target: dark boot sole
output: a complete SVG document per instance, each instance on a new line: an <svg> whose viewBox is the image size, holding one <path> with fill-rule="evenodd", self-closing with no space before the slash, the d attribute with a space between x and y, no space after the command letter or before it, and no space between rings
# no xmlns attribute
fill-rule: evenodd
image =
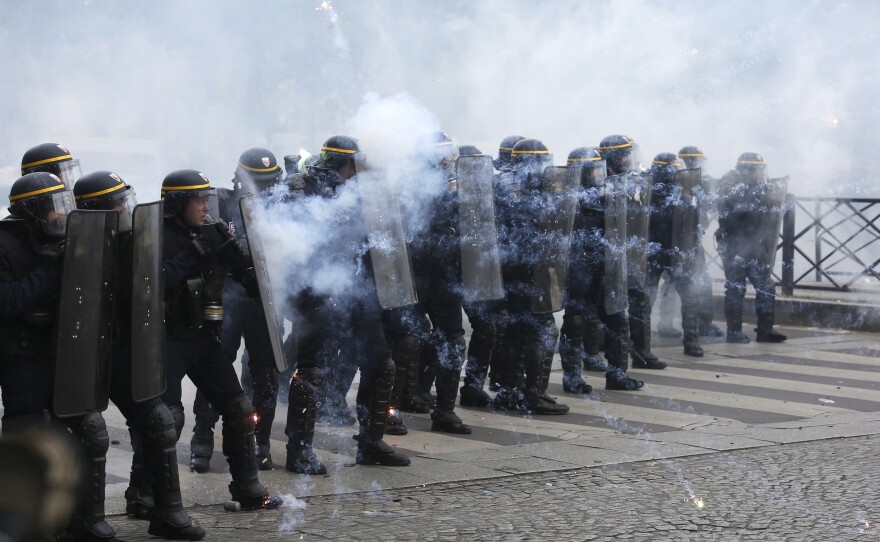
<svg viewBox="0 0 880 542"><path fill-rule="evenodd" d="M178 527L164 523L151 522L147 532L152 536L174 540L188 540L195 541L203 539L206 535L205 531L199 527L194 526Z"/></svg>
<svg viewBox="0 0 880 542"><path fill-rule="evenodd" d="M432 423L431 431L439 432L443 432L453 434L472 434L472 429L465 425L451 425Z"/></svg>

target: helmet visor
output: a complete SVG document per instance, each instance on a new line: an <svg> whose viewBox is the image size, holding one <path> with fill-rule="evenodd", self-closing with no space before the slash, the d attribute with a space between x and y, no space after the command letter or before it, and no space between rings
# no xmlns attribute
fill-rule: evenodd
<svg viewBox="0 0 880 542"><path fill-rule="evenodd" d="M66 232L66 223L68 214L75 209L74 198L70 191L65 189L54 193L48 196L39 198L35 203L37 217L40 222L45 233L51 236L58 237L63 237Z"/></svg>
<svg viewBox="0 0 880 542"><path fill-rule="evenodd" d="M58 165L58 175L62 181L68 186L73 186L78 179L82 177L80 165L77 159L62 161Z"/></svg>
<svg viewBox="0 0 880 542"><path fill-rule="evenodd" d="M604 160L601 161L589 162L579 167L581 168L581 182L583 187L599 187L604 185L604 182L607 176L606 164Z"/></svg>
<svg viewBox="0 0 880 542"><path fill-rule="evenodd" d="M113 209L117 211L119 216L118 228L120 232L132 230L132 219L133 211L137 203L136 196L134 190L129 188L123 197L118 199L114 202Z"/></svg>

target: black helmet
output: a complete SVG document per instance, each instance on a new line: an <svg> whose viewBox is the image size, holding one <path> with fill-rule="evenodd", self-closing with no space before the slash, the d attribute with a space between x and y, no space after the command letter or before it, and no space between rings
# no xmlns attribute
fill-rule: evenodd
<svg viewBox="0 0 880 542"><path fill-rule="evenodd" d="M523 136L515 135L511 135L504 138L499 145L498 153L498 157L494 162L495 168L499 170L512 164L511 155L514 145L525 138Z"/></svg>
<svg viewBox="0 0 880 542"><path fill-rule="evenodd" d="M640 168L637 143L631 138L624 135L612 135L604 138L600 143L598 150L606 162L609 174L614 175L636 171Z"/></svg>
<svg viewBox="0 0 880 542"><path fill-rule="evenodd" d="M458 152L459 156L477 156L482 155L482 152L476 147L472 145L463 145L458 148Z"/></svg>
<svg viewBox="0 0 880 542"><path fill-rule="evenodd" d="M552 165L552 156L547 148L540 140L534 139L522 139L515 144L511 152L512 166L516 170L527 173L542 173L545 167Z"/></svg>
<svg viewBox="0 0 880 542"><path fill-rule="evenodd" d="M52 143L43 143L26 151L22 157L21 170L22 175L35 172L46 172L54 174L60 178L67 186L71 186L81 175L79 161L73 158L68 149L60 144Z"/></svg>
<svg viewBox="0 0 880 542"><path fill-rule="evenodd" d="M766 178L766 164L763 158L760 154L753 152L744 152L738 157L736 167L737 172L753 180L762 180Z"/></svg>
<svg viewBox="0 0 880 542"><path fill-rule="evenodd" d="M216 190L211 186L207 175L197 170L185 169L174 171L166 176L162 184L161 195L164 200L164 217L169 218L179 216L191 225L196 226L217 220L219 216ZM200 216L186 217L189 200L198 198L206 201L208 210L202 209Z"/></svg>
<svg viewBox="0 0 880 542"><path fill-rule="evenodd" d="M267 189L282 180L282 170L272 152L263 148L251 148L241 154L238 165L235 171L235 181L243 190L251 192L259 192Z"/></svg>
<svg viewBox="0 0 880 542"><path fill-rule="evenodd" d="M360 150L357 141L349 136L339 135L332 137L325 141L322 147L320 157L313 167L320 169L333 170L338 170L354 157Z"/></svg>
<svg viewBox="0 0 880 542"><path fill-rule="evenodd" d="M93 210L116 210L119 215L119 231L126 231L132 229L132 213L137 203L134 190L128 185L115 173L107 171L98 171L84 176L76 182L73 188L73 193L77 208Z"/></svg>
<svg viewBox="0 0 880 542"><path fill-rule="evenodd" d="M294 174L298 172L297 163L301 157L298 155L285 155L283 159L284 159L284 167L286 175L290 175Z"/></svg>
<svg viewBox="0 0 880 542"><path fill-rule="evenodd" d="M67 187L57 175L46 172L35 172L26 174L13 183L9 197L9 212L13 217L31 221L37 223L46 234L56 237L64 237L66 230L67 213L75 209L72 195Z"/></svg>
<svg viewBox="0 0 880 542"><path fill-rule="evenodd" d="M677 156L682 159L687 169L705 169L706 165L706 158L701 148L697 146L685 146L680 149Z"/></svg>
<svg viewBox="0 0 880 542"><path fill-rule="evenodd" d="M685 169L684 163L676 154L668 152L664 152L656 155L652 162L651 172L653 173L655 183L673 184L674 180L675 172Z"/></svg>
<svg viewBox="0 0 880 542"><path fill-rule="evenodd" d="M582 186L589 187L601 186L603 184L607 174L606 169L606 165L597 148L593 147L579 147L572 150L567 157L567 166L581 168L581 180Z"/></svg>

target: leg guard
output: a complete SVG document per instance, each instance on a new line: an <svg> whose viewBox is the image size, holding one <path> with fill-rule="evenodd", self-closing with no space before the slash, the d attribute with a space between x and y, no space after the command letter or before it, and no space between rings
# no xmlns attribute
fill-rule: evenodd
<svg viewBox="0 0 880 542"><path fill-rule="evenodd" d="M584 347L584 334L586 326L586 319L580 314L566 310L563 319L563 324L561 330L559 345L560 356L565 377L573 378L580 377L585 356Z"/></svg>
<svg viewBox="0 0 880 542"><path fill-rule="evenodd" d="M271 435L272 424L274 420L277 401L278 385L277 372L274 367L261 367L251 369L253 384L253 403L257 417L255 432L257 443L268 445Z"/></svg>
<svg viewBox="0 0 880 542"><path fill-rule="evenodd" d="M115 531L106 523L104 503L105 499L106 461L106 454L109 448L109 436L104 419L100 412L93 411L84 416L79 426L75 430L80 438L85 449L87 480L87 492L80 504L77 515L71 523L70 530L74 537L105 539L114 539Z"/></svg>
<svg viewBox="0 0 880 542"><path fill-rule="evenodd" d="M394 338L392 345L392 358L396 368L398 364L403 367L402 371L406 372L406 384L402 386L398 408L405 412L426 413L430 411L430 405L426 404L419 396L419 364L421 348L419 341L416 337L409 335L402 335Z"/></svg>
<svg viewBox="0 0 880 542"><path fill-rule="evenodd" d="M286 432L288 438L286 470L303 474L326 474L326 469L320 462L314 453L312 445L314 435L315 419L317 407L316 398L320 389L324 384L322 369L317 367L300 368L291 380Z"/></svg>
<svg viewBox="0 0 880 542"><path fill-rule="evenodd" d="M389 466L405 466L411 464L409 459L406 455L396 453L382 438L385 431L385 420L388 409L388 402L394 378L394 363L390 358L380 363L377 368L372 390L370 390L367 402L359 402L357 406L357 413L360 424L360 432L356 439L358 443L356 462L363 465L379 464Z"/></svg>
<svg viewBox="0 0 880 542"><path fill-rule="evenodd" d="M437 400L437 407L432 414L432 430L461 434L471 434L471 428L462 423L461 419L454 413L454 407L457 395L466 344L463 336L457 336L440 339L438 347L438 361L436 370Z"/></svg>
<svg viewBox="0 0 880 542"><path fill-rule="evenodd" d="M496 327L487 317L481 316L471 319L472 333L467 350L467 361L465 373L464 387L474 390L483 390L496 340Z"/></svg>
<svg viewBox="0 0 880 542"><path fill-rule="evenodd" d="M203 473L208 472L214 448L214 427L220 416L201 391L197 391L193 406L195 423L190 444L191 452L191 462L190 467L192 472Z"/></svg>
<svg viewBox="0 0 880 542"><path fill-rule="evenodd" d="M204 537L204 530L192 525L192 521L183 509L176 452L177 432L174 415L166 405L162 404L153 408L147 416L145 432L145 446L150 456L153 470L155 506L148 532L152 535L167 538L198 540Z"/></svg>
<svg viewBox="0 0 880 542"><path fill-rule="evenodd" d="M149 519L154 503L152 485L147 471L143 438L141 430L133 427L129 427L133 456L129 486L125 491L126 507L126 513L136 519L145 520Z"/></svg>
<svg viewBox="0 0 880 542"><path fill-rule="evenodd" d="M686 279L683 280L679 279L676 284L679 289L679 295L681 298L681 311L684 353L689 356L702 357L704 354L703 350L699 343L698 314L698 301L695 295L695 290L692 283Z"/></svg>
<svg viewBox="0 0 880 542"><path fill-rule="evenodd" d="M253 412L252 404L246 395L242 394L232 399L226 406L223 416L223 451L227 458L232 479L229 488L233 500L238 501L244 509L253 509L264 508L271 504L267 489L259 480L255 452L255 442Z"/></svg>

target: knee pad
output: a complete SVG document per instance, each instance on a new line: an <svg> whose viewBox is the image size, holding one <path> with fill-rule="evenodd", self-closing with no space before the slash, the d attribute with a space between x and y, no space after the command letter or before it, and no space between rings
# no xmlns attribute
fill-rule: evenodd
<svg viewBox="0 0 880 542"><path fill-rule="evenodd" d="M393 341L392 347L394 354L402 359L408 359L412 356L418 357L420 349L420 341L414 335L401 335L394 338Z"/></svg>
<svg viewBox="0 0 880 542"><path fill-rule="evenodd" d="M168 405L168 407L173 416L175 426L177 434L177 440L179 440L181 434L185 423L185 413L182 405L178 404L174 404L172 405Z"/></svg>
<svg viewBox="0 0 880 542"><path fill-rule="evenodd" d="M177 422L174 415L169 407L163 403L153 408L146 417L146 436L157 448L167 448L175 446L178 437Z"/></svg>
<svg viewBox="0 0 880 542"><path fill-rule="evenodd" d="M395 362L389 357L379 363L375 370L376 385L382 389L388 388L389 392L393 385L395 374Z"/></svg>
<svg viewBox="0 0 880 542"><path fill-rule="evenodd" d="M253 430L255 424L254 419L254 409L251 401L245 394L241 394L230 400L225 411L224 418L224 427L244 428L246 430Z"/></svg>
<svg viewBox="0 0 880 542"><path fill-rule="evenodd" d="M321 367L315 366L307 367L297 370L297 374L301 380L316 387L322 386L324 381L324 371Z"/></svg>
<svg viewBox="0 0 880 542"><path fill-rule="evenodd" d="M80 437L84 447L88 456L94 458L104 457L109 449L110 440L105 421L101 413L96 411L92 411L85 415L80 426Z"/></svg>
<svg viewBox="0 0 880 542"><path fill-rule="evenodd" d="M583 335L586 328L587 322L586 318L583 315L575 313L569 314L568 313L564 315L562 329L562 334L571 337L579 337Z"/></svg>

